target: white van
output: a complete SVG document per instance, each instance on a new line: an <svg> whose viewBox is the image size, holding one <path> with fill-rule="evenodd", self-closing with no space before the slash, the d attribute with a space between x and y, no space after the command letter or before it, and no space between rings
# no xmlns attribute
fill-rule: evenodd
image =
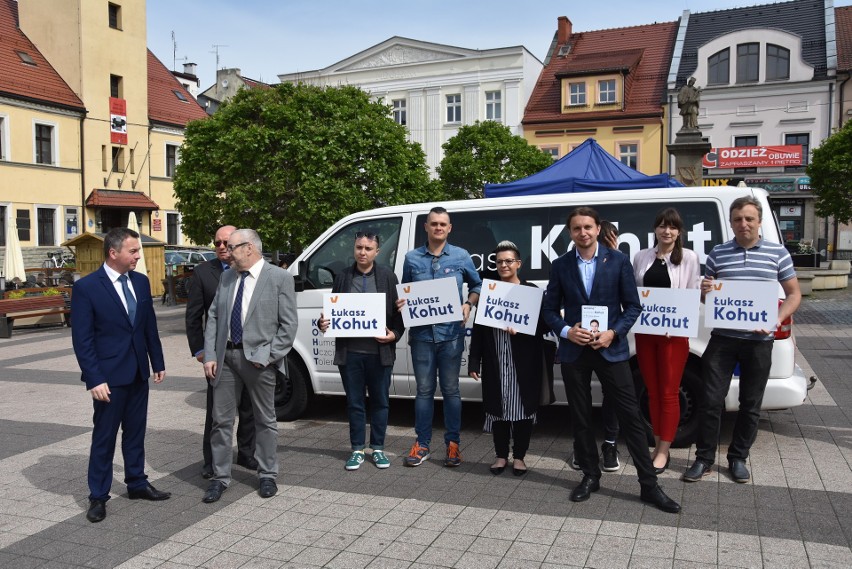
<svg viewBox="0 0 852 569"><path fill-rule="evenodd" d="M426 242L423 224L430 208L440 205L448 209L453 227L448 242L467 249L480 274L497 279L492 252L499 240L512 240L523 254L522 277L545 288L552 261L567 251L571 243L565 224L568 213L578 205L591 206L604 218L620 227L619 249L632 258L639 250L653 245L653 219L663 207L677 207L686 225L685 246L694 250L703 264L714 245L733 238L728 219L730 202L744 195L752 195L762 203L764 214L762 233L766 240L780 243L778 226L773 219L765 190L755 188L685 187L673 188L512 197L394 206L356 213L338 221L307 247L288 270L297 278L299 330L291 355L289 379L280 378L275 398L278 420L293 420L303 413L312 394L345 395L338 370L333 364L334 339L324 338L315 325L322 308L323 294L330 291L335 274L353 262L354 233L362 231L380 234L381 244L377 262L393 268L400 277L405 253ZM779 409L802 405L808 385L800 368L794 363L795 344L790 321L777 334L770 377L763 402L763 409ZM690 355L681 386L681 418L676 443L687 444L694 438L697 426L696 405L701 393L701 356L709 338L709 329L702 328L700 337L690 339ZM415 398L416 390L406 335L397 343L397 357L390 389L391 398ZM467 361L462 362L460 390L463 400L480 401L480 384L466 375ZM738 378L734 377L725 405L729 411L738 409ZM635 350L631 333L630 340L634 376L639 394L645 390L635 360ZM555 389L558 403L566 403L564 388L556 365ZM601 404L600 386L595 383L595 405Z"/></svg>

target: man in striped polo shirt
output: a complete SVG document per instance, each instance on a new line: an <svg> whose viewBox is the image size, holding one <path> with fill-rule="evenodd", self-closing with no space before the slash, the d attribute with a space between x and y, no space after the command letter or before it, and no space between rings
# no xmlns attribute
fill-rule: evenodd
<svg viewBox="0 0 852 569"><path fill-rule="evenodd" d="M739 387L739 409L727 455L731 475L736 482L745 483L751 478L745 464L751 446L756 438L762 401L770 370L775 329L745 331L716 328L713 332L702 357L703 379L705 387L705 398L700 412L700 421L695 460L682 479L688 482L696 482L710 472L715 459L720 429L720 418L735 366L740 364ZM705 275L701 287L703 301L715 278L729 280L778 281L787 295L778 310L778 322L784 321L795 312L801 301L801 293L790 255L782 245L765 241L760 235L762 216L762 206L754 197L746 196L735 200L730 207L730 223L735 236L733 240L716 246L707 257Z"/></svg>

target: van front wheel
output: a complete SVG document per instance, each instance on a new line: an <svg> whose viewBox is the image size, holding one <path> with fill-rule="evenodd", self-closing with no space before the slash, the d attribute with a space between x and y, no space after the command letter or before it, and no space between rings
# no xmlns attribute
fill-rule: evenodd
<svg viewBox="0 0 852 569"><path fill-rule="evenodd" d="M298 419L305 411L308 405L309 393L305 375L300 365L291 360L288 366L288 376L277 371L275 394L275 403L276 417L278 421L292 421Z"/></svg>

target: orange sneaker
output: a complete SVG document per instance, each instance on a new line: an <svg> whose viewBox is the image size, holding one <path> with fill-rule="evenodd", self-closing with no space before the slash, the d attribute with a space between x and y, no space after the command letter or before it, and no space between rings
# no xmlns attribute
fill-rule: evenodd
<svg viewBox="0 0 852 569"><path fill-rule="evenodd" d="M417 442L415 442L405 460L405 466L415 467L419 465L430 457L430 452L428 447L422 446Z"/></svg>
<svg viewBox="0 0 852 569"><path fill-rule="evenodd" d="M462 459L460 452L458 442L451 441L447 447L447 454L444 462L444 466L451 467L455 467L461 465Z"/></svg>

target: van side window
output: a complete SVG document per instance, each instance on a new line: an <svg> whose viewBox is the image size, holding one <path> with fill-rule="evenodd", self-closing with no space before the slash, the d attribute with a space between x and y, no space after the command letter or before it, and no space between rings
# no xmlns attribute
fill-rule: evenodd
<svg viewBox="0 0 852 569"><path fill-rule="evenodd" d="M502 210L458 211L450 212L452 228L448 241L452 244L467 249L475 266L483 278L497 279L493 251L499 241L510 240L518 246L522 255L521 278L533 281L545 281L549 278L550 266L553 260L567 252L571 247L570 234L564 229L567 216L575 206L566 207L531 206ZM714 200L667 202L638 200L620 203L587 204L597 210L601 217L616 224L620 232L619 250L632 259L639 250L653 246L653 220L660 210L673 205L679 210L685 224L684 246L696 252L702 265L713 246L725 240L725 229L719 220L727 219L727 211L722 211L720 202ZM419 246L427 241L423 227L427 215L419 215L415 223L416 230L415 244Z"/></svg>
<svg viewBox="0 0 852 569"><path fill-rule="evenodd" d="M329 238L304 262L302 275L306 289L330 289L336 276L343 269L354 264L353 248L356 234L361 232L378 235L380 240L379 253L375 262L393 269L395 265L399 238L402 221L401 216L361 221L345 226Z"/></svg>

